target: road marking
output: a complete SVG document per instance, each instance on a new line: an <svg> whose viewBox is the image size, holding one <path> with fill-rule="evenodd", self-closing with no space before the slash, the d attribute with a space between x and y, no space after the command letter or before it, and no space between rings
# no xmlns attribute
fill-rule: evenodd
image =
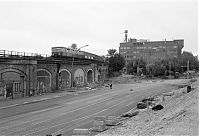
<svg viewBox="0 0 199 136"><path fill-rule="evenodd" d="M39 100L41 101L43 101L49 99L51 98L43 98L41 99Z"/></svg>
<svg viewBox="0 0 199 136"><path fill-rule="evenodd" d="M62 96L54 96L51 98L57 98Z"/></svg>
<svg viewBox="0 0 199 136"><path fill-rule="evenodd" d="M86 116L72 120L70 122L58 124L50 127L48 128L41 129L38 131L26 134L27 135L22 135L25 136L30 135L35 133L42 132L42 131L50 129L61 125L68 124L72 122L77 120L84 119L85 117L85 119L99 113L104 112L104 111L109 110L114 107L119 105L124 102L126 102L126 100L122 101L120 101L120 102L116 104L111 106L112 107L108 107L110 108L108 109L107 108L100 111L96 113ZM62 131L66 128L63 128L53 133L54 134ZM128 97L130 96L125 96Z"/></svg>
<svg viewBox="0 0 199 136"><path fill-rule="evenodd" d="M52 96L54 97L46 98L45 98L33 100L26 102L16 104L2 107L0 107L0 111L2 109L9 108L21 105L26 104L33 102L37 102L42 101L53 98L62 97L62 96ZM109 92L101 95L93 96L95 97L90 97L85 99L73 101L73 102L67 104L72 104L76 102L85 100L90 99L97 97L103 96L109 94L113 94L118 92L120 91L115 91L113 92ZM135 89L139 88L140 90L140 88L144 88L146 87L139 86L134 88ZM66 95L62 95L64 96Z"/></svg>
<svg viewBox="0 0 199 136"><path fill-rule="evenodd" d="M101 95L97 95L93 97L89 97L85 99L78 100L71 102L65 103L68 104L72 104L77 102L81 102L82 101L91 99L102 96L110 94L115 94L119 92L120 91L115 91L113 92L109 92ZM17 117L15 118L11 118L10 121L12 120L16 120L17 118L21 118L32 114L39 113L41 112L39 111L32 111L34 112L26 113L24 116L24 114L13 116L11 117ZM86 106L79 108L78 109L63 113L59 116L61 116L65 114L69 114L68 113L76 111L81 109L86 108L93 105L100 103L100 102L98 102L96 103L90 104ZM104 99L104 101L100 101L102 102L106 101L110 99L113 99L111 98L107 98L109 99ZM138 88L146 88L142 86L137 86L139 87L135 87ZM7 121L0 122L1 123L8 122L8 119L5 120ZM40 101L38 100L32 100L35 102ZM45 122L43 121L39 123L38 124ZM46 121L48 121L47 119Z"/></svg>
<svg viewBox="0 0 199 136"><path fill-rule="evenodd" d="M112 94L120 92L118 90L117 92L113 92L109 93L111 92L105 94L92 97L90 97L86 99L75 101L76 102L80 102L84 100L89 100L89 99L97 97L102 96L109 94ZM137 88L141 88L139 89L143 88L146 88L146 86L144 87L135 87ZM91 104L87 106L82 107L85 108L89 106L93 105L93 104ZM65 112L63 115L66 114L71 113L69 112ZM83 108L78 108L80 109L72 110L74 111L82 109ZM108 99L113 99L111 98L105 99L104 100L104 101L108 100ZM96 103L94 105L100 103L98 102ZM118 104L114 105L115 106ZM103 109L106 110L108 109ZM63 114L59 115L61 116L61 115ZM102 102L103 102L103 101L102 100ZM74 102L73 101L73 103L74 103ZM37 112L37 111L36 110L36 112ZM42 122L41 121L41 123L42 123ZM31 126L32 126L32 125L31 124Z"/></svg>
<svg viewBox="0 0 199 136"><path fill-rule="evenodd" d="M84 108L86 108L93 105L97 104L101 102L107 101L108 100L112 98L106 98L108 99L104 99L104 101L101 101L96 103L90 104L86 106L80 108L70 111L61 113L59 116L66 115L66 114L74 112L80 110ZM30 115L37 113L39 113L45 111L45 109L37 111L35 111L27 113L24 115L24 114L13 116L16 118L11 118L9 121L13 120L17 120L15 119L20 118ZM37 125L42 123L45 122L52 120L51 119L51 118L44 121L42 121L35 123L34 122L31 126ZM5 121L0 122L1 123L8 122L8 120L7 118ZM64 106L56 106L58 107L54 107L57 108L62 107ZM52 108L48 108L48 110L54 109ZM35 120L32 120L28 122L34 121Z"/></svg>
<svg viewBox="0 0 199 136"><path fill-rule="evenodd" d="M108 110L107 108L102 110L102 111L96 113L83 117L82 117L78 119L73 120L70 122L81 119L82 118L89 117L97 114L105 111L109 110L114 107L121 104L122 103L126 101L122 101L118 103L114 105L112 105L111 108L110 106ZM53 133L52 134L54 135L62 132L65 128L63 128ZM68 123L63 123L66 124ZM128 96L127 95L127 97L128 97ZM67 130L68 130L68 129L67 128Z"/></svg>
<svg viewBox="0 0 199 136"><path fill-rule="evenodd" d="M106 111L108 109L103 109L105 110L102 110L93 114L86 116L76 119L73 120L69 122L65 123L64 123L61 125L66 124L76 121L76 120L87 119L102 112ZM54 133L51 134L55 135L62 132L65 128L63 128L59 130L54 132Z"/></svg>
<svg viewBox="0 0 199 136"><path fill-rule="evenodd" d="M129 103L125 106L129 106L134 103L132 102Z"/></svg>
<svg viewBox="0 0 199 136"><path fill-rule="evenodd" d="M53 107L40 110L27 113L19 115L13 116L11 116L16 118L6 119L5 121L1 121L0 123L3 123L8 122L12 120L17 120L15 119L20 118L30 115L37 113L39 113L50 110L62 107L63 106L57 106ZM24 123L30 122L32 121L27 121L27 122ZM31 120L33 121L35 120ZM24 124L23 122L22 124ZM36 118L36 120L37 120L37 119Z"/></svg>
<svg viewBox="0 0 199 136"><path fill-rule="evenodd" d="M7 108L14 107L20 104L13 104L15 105L3 106L5 107L0 107L0 110Z"/></svg>
<svg viewBox="0 0 199 136"><path fill-rule="evenodd" d="M90 106L95 105L99 103L104 102L110 99L113 99L111 98L107 98L105 99L103 100L105 101L100 101L96 103L90 104L86 106L73 110L68 112L64 112L60 114L59 115L59 116L66 115L66 114L74 112L84 108L86 108ZM39 122L31 124L31 125L28 127L33 126L40 124L44 122L49 122L47 121L53 120L51 118L40 122ZM121 103L121 102L117 104L110 107L109 108L113 107ZM34 112L33 111L33 115L35 113L37 113L37 111ZM103 109L106 110L110 110L108 109ZM41 110L39 111L38 111L39 112L43 111ZM35 120L32 120L29 122L33 121ZM60 107L62 107L61 105ZM24 124L23 122L22 124ZM13 133L12 131L11 133Z"/></svg>
<svg viewBox="0 0 199 136"><path fill-rule="evenodd" d="M41 132L55 127L66 124L69 124L75 121L83 119L86 119L98 114L105 111L106 110L108 109L103 109L105 110L100 110L100 111L90 115L75 119L70 121L70 122L58 124L50 127L49 128L45 128L35 132L29 133L22 136L27 136L31 135L35 133ZM58 133L60 130L55 132L52 134ZM62 128L61 130L62 131Z"/></svg>

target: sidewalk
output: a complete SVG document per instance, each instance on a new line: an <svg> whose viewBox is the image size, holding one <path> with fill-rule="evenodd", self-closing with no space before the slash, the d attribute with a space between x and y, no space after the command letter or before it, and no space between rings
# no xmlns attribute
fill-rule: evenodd
<svg viewBox="0 0 199 136"><path fill-rule="evenodd" d="M7 98L7 100L4 96L0 96L0 110L3 109L12 107L26 104L33 103L41 101L46 101L44 100L52 99L65 96L69 95L73 95L82 93L86 92L95 91L93 90L87 90L82 88L82 89L75 90L72 92L71 90L55 92L56 93L46 93L48 94L37 95L29 97L23 97L11 99Z"/></svg>

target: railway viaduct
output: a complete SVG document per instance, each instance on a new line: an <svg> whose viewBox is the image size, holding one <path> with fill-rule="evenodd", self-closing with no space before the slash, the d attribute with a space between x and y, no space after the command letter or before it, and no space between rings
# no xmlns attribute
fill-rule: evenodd
<svg viewBox="0 0 199 136"><path fill-rule="evenodd" d="M103 61L94 60L88 59L83 59L68 57L57 58L53 57L49 57L40 55L30 54L29 55L25 53L23 55L19 55L15 52L7 52L0 50L0 91L1 93L10 88L13 91L14 97L20 97L30 96L32 92L37 93L35 94L42 93L53 92L63 90L67 90L73 87L80 87L93 84L102 82L106 76L107 71L107 67L105 66Z"/></svg>

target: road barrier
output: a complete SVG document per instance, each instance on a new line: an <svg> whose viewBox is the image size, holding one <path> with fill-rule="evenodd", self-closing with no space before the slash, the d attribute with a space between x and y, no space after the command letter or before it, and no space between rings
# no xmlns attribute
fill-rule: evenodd
<svg viewBox="0 0 199 136"><path fill-rule="evenodd" d="M94 132L102 132L108 129L108 126L114 126L119 124L120 123L120 119L118 117L114 116L98 116L94 117L93 123L93 127L89 129L82 129L78 128L73 130L73 135L71 136L91 136L92 132L91 134L92 130Z"/></svg>
<svg viewBox="0 0 199 136"><path fill-rule="evenodd" d="M45 136L53 136L52 134L48 134ZM53 135L55 136L62 136L62 134L58 134L58 135Z"/></svg>
<svg viewBox="0 0 199 136"><path fill-rule="evenodd" d="M94 120L93 125L92 131L93 130L94 131L101 132L106 130L107 129L105 125L105 121Z"/></svg>
<svg viewBox="0 0 199 136"><path fill-rule="evenodd" d="M91 133L89 129L82 129L78 128L73 130L73 135L71 136L91 136Z"/></svg>
<svg viewBox="0 0 199 136"><path fill-rule="evenodd" d="M105 124L109 126L114 126L119 124L120 122L119 118L115 116L108 116L105 121Z"/></svg>

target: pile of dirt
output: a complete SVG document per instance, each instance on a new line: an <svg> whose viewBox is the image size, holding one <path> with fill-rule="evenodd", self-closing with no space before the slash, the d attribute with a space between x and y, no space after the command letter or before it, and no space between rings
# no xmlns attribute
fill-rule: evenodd
<svg viewBox="0 0 199 136"><path fill-rule="evenodd" d="M148 136L161 135L187 135L191 136L192 135L194 136L199 135L198 130L199 119L198 112L199 91L198 87L199 83L197 82L194 87L193 85L191 86L196 88L187 94L187 88L182 88L171 92L167 94L163 97L163 95L159 96L161 100L161 106L162 106L160 110L152 110L152 108L148 108L144 110L139 111L139 114L127 120L124 120L121 125L110 129L100 134L97 135L100 136L125 136L144 135Z"/></svg>

